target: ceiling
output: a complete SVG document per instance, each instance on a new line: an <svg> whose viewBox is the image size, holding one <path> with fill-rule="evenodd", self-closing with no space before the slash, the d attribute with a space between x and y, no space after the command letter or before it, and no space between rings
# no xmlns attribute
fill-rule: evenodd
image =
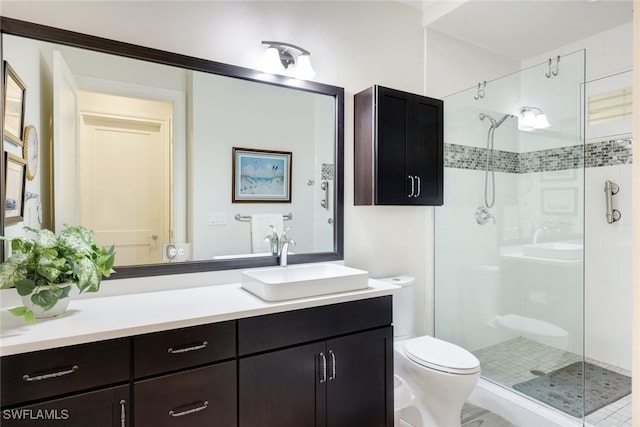
<svg viewBox="0 0 640 427"><path fill-rule="evenodd" d="M429 0L425 0L423 5L424 9L424 23L428 28L448 35L516 60L521 60L533 57L582 39L591 35L632 21L632 0Z"/></svg>

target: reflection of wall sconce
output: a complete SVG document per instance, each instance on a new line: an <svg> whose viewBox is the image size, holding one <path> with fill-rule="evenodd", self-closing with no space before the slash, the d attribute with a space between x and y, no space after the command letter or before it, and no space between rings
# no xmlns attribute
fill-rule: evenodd
<svg viewBox="0 0 640 427"><path fill-rule="evenodd" d="M541 129L546 128L550 126L550 124L545 113L540 109L536 107L522 107L518 112L518 129L520 130L529 131L537 129Z"/></svg>
<svg viewBox="0 0 640 427"><path fill-rule="evenodd" d="M308 80L315 76L315 72L312 67L310 61L310 52L300 47L288 43L272 41L262 41L263 44L268 46L265 52L264 62L262 68L265 72L273 74L285 74L299 79ZM297 51L297 55L291 55Z"/></svg>

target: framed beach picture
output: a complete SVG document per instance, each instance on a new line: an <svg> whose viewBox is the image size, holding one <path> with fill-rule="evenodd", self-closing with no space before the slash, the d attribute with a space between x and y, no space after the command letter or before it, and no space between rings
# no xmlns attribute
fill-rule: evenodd
<svg viewBox="0 0 640 427"><path fill-rule="evenodd" d="M26 86L6 60L4 62L4 118L3 137L22 147L26 90Z"/></svg>
<svg viewBox="0 0 640 427"><path fill-rule="evenodd" d="M233 147L232 182L232 202L236 203L247 202L276 202L291 203L291 174L292 152L262 150Z"/></svg>
<svg viewBox="0 0 640 427"><path fill-rule="evenodd" d="M5 151L5 201L5 224L13 224L22 221L24 216L24 203L26 176L26 161L19 157Z"/></svg>

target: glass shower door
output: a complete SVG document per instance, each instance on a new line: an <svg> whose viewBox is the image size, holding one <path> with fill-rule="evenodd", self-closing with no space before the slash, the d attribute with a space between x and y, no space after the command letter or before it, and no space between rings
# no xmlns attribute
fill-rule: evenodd
<svg viewBox="0 0 640 427"><path fill-rule="evenodd" d="M471 350L480 361L484 378L578 418L584 417L583 387L584 325L583 282L584 188L583 90L585 77L585 54L581 51L547 62L487 83L485 87L468 89L445 98L445 203L435 211L435 336ZM551 383L557 379L573 387L558 394ZM544 128L544 119L535 116L544 112L549 126Z"/></svg>

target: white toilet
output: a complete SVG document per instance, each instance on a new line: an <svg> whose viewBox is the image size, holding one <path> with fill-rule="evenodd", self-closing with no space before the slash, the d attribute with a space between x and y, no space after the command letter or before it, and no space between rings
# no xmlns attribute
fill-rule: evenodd
<svg viewBox="0 0 640 427"><path fill-rule="evenodd" d="M394 343L394 373L404 380L415 395L415 404L400 410L401 426L408 425L418 427L450 427L461 426L460 417L462 408L466 400L476 385L480 376L480 362L474 355L459 346L428 336L412 337L414 316L415 288L415 279L407 276L399 276L383 280L402 287L394 297L393 304Z"/></svg>

